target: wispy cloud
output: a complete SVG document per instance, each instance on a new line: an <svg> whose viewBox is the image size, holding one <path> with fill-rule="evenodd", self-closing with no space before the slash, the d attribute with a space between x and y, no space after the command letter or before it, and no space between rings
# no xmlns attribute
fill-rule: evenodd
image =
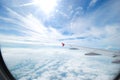
<svg viewBox="0 0 120 80"><path fill-rule="evenodd" d="M67 15L64 11L59 10L58 13L59 14L68 19L71 19L63 25L65 25L66 26L62 26L61 29L56 28L52 26L47 26L45 25L43 20L31 12L23 13L22 15L19 11L6 7L5 8L6 10L8 15L7 17L3 16L0 16L0 20L6 22L11 24L9 25L2 25L0 28L2 30L15 30L16 32L15 34L11 33L10 32L9 37L6 36L9 36L1 32L1 35L0 35L2 38L0 42L5 42L5 41L10 43L11 42L32 44L33 42L36 44L47 43L51 44L55 43L59 43L59 41L63 41L67 43L65 44L69 43L83 46L96 47L106 47L110 46L120 48L119 43L119 38L118 36L120 35L119 32L120 30L119 25L120 19L117 17L119 17L120 9L116 7L119 7L119 0L115 0L117 1L107 1L106 4L104 4L100 6L93 12L91 12L82 16L78 15L79 14L83 14L84 12L84 8L79 6L80 7L75 8L75 10L72 10L73 8L74 7L70 8L71 12L71 13ZM96 0L91 0L89 6L93 6L98 1ZM68 36L67 34L64 34L64 32L68 32ZM18 33L22 34L22 36L19 35L17 36ZM49 21L51 19L50 17ZM54 15L53 17L55 17ZM73 12L74 11L76 12Z"/></svg>
<svg viewBox="0 0 120 80"><path fill-rule="evenodd" d="M95 5L95 3L99 0L91 0L91 2L90 2L88 7L91 7Z"/></svg>
<svg viewBox="0 0 120 80"><path fill-rule="evenodd" d="M3 21L8 21L9 23L13 23L18 25L17 27L13 28L12 27L10 24L9 27L11 29L17 29L15 30L21 33L22 35L22 33L25 35L21 36L16 36L10 35L12 36L6 37L8 36L4 34L0 36L2 37L1 44L4 40L5 43L5 41L10 42L16 42L21 43L19 42L25 43L29 43L24 41L24 40L39 41L39 43L42 42L40 43L48 42L52 42L54 44L55 42L59 42L57 40L62 37L64 36L58 31L54 28L50 26L47 26L43 25L43 23L31 14L26 15L22 16L24 15L21 15L15 11L11 10L13 9L7 8L6 8L8 12L8 13L12 18L1 17L0 19L5 20Z"/></svg>
<svg viewBox="0 0 120 80"><path fill-rule="evenodd" d="M83 37L83 36L87 38L80 40L68 40L69 38L67 40L67 42L74 43L76 42L76 44L95 47L105 47L103 48L110 46L111 46L115 47L120 48L120 46L118 45L120 45L118 41L120 40L118 36L120 36L119 32L120 30L119 24L120 20L116 17L120 17L119 15L120 9L116 8L119 6L118 3L120 1L108 1L107 3L103 5L94 12L87 15L83 17L79 17L75 18L74 19L71 23L67 26L69 30L73 33L74 37L79 37L77 36ZM98 0L95 0L94 3L97 1ZM109 13L107 12L108 10L109 12ZM111 4L113 5L110 5Z"/></svg>

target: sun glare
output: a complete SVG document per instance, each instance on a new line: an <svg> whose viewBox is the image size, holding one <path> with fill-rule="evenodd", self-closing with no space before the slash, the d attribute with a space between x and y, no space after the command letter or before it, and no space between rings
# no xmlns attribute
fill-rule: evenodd
<svg viewBox="0 0 120 80"><path fill-rule="evenodd" d="M38 7L46 14L48 14L53 11L57 4L57 0L33 0L34 5Z"/></svg>

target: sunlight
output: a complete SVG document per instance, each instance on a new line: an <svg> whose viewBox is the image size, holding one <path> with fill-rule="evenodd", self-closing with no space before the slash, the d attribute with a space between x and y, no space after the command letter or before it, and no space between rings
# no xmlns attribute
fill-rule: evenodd
<svg viewBox="0 0 120 80"><path fill-rule="evenodd" d="M57 4L57 0L33 0L34 5L40 8L45 14L49 14L50 13L53 11Z"/></svg>

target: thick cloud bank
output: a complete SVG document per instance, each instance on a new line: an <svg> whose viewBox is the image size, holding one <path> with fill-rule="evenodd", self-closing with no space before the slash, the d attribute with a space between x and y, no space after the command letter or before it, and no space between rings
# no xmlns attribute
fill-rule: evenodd
<svg viewBox="0 0 120 80"><path fill-rule="evenodd" d="M118 57L114 57L110 56L115 52L110 52L106 51L98 50L83 48L79 48L79 50L73 50L66 48L50 48L32 49L28 48L24 49L17 48L5 49L5 48L2 50L4 59L8 67L14 76L17 80L113 80L113 79L118 73L120 64L116 64L111 62L117 58L119 59ZM84 54L86 53L93 52L93 51L102 55L88 56Z"/></svg>

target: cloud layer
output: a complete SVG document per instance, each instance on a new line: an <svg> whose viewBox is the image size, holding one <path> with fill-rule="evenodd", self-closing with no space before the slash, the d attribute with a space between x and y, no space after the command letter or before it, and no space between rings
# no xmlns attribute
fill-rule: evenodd
<svg viewBox="0 0 120 80"><path fill-rule="evenodd" d="M59 80L83 80L87 79L92 80L113 80L113 79L118 73L119 68L119 64L114 64L112 63L113 57L109 57L112 56L109 54L114 54L113 52L109 52L100 50L95 50L87 48L82 48L81 46L80 50L76 50L78 51L62 48L46 48L36 49L26 48L28 49L22 48L5 48L2 50L4 59L8 67L17 80L26 80L30 79L35 80L54 80L52 79ZM103 54L100 56L86 56L83 54L88 53L92 51Z"/></svg>

